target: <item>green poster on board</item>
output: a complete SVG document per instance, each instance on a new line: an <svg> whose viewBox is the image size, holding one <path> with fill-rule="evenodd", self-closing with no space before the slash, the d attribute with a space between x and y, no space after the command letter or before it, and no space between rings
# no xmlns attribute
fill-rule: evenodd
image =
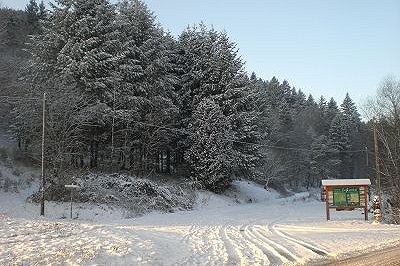
<svg viewBox="0 0 400 266"><path fill-rule="evenodd" d="M360 207L360 192L359 188L347 187L341 187L339 188L333 188L333 200L334 206L339 207Z"/></svg>

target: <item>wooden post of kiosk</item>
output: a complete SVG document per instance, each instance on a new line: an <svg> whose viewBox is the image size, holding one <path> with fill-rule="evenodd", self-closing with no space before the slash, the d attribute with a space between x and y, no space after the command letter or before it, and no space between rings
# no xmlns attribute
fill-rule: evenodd
<svg viewBox="0 0 400 266"><path fill-rule="evenodd" d="M368 192L368 186L365 185L364 188L365 193L364 202L364 211L365 219L367 222L368 218L368 204L367 200Z"/></svg>
<svg viewBox="0 0 400 266"><path fill-rule="evenodd" d="M329 204L329 190L327 187L325 190L326 206L326 216L328 222L330 219Z"/></svg>
<svg viewBox="0 0 400 266"><path fill-rule="evenodd" d="M330 218L330 209L336 209L336 211L349 210L360 209L361 207L364 211L364 216L365 220L368 220L368 187L371 183L369 179L331 179L327 180L322 180L322 185L325 192L326 218L329 222Z"/></svg>

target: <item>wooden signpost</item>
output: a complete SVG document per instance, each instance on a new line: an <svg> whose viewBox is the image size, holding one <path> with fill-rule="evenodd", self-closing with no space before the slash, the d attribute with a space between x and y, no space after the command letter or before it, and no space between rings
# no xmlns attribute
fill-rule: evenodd
<svg viewBox="0 0 400 266"><path fill-rule="evenodd" d="M364 210L365 220L368 220L368 208L367 203L368 199L368 188L371 183L369 179L330 179L328 180L322 180L322 185L325 192L326 214L327 220L330 220L330 209L343 210L353 210L357 208L363 208Z"/></svg>
<svg viewBox="0 0 400 266"><path fill-rule="evenodd" d="M73 192L74 188L76 190L80 189L80 187L76 185L72 184L70 185L65 185L65 188L70 190L70 219L72 219L72 208L73 196Z"/></svg>

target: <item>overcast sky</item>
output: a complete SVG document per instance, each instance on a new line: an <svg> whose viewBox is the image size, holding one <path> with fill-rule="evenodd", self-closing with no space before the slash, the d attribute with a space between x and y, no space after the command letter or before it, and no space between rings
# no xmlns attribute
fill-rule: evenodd
<svg viewBox="0 0 400 266"><path fill-rule="evenodd" d="M291 85L301 89L307 94L312 93L315 98L323 94L326 98L333 97L340 103L347 92L359 104L368 95L374 95L381 79L388 74L394 74L400 77L400 1L338 0L278 0L274 1L260 0L145 0L149 7L153 11L164 28L176 36L189 25L203 21L207 25L211 25L218 30L225 30L238 47L240 55L246 63L246 69L250 74L253 70L260 78L269 79L274 75L280 80L287 79ZM23 9L28 0L0 0L6 6Z"/></svg>

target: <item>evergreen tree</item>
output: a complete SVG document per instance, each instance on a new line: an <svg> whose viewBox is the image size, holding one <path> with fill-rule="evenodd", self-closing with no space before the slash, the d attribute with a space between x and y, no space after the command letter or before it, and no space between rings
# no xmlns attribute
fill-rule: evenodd
<svg viewBox="0 0 400 266"><path fill-rule="evenodd" d="M306 95L299 89L297 93L296 101L295 101L298 108L299 108L299 105L301 109L305 104L306 104Z"/></svg>
<svg viewBox="0 0 400 266"><path fill-rule="evenodd" d="M23 56L23 49L25 48L25 44L29 31L26 29L28 26L25 19L25 14L21 11L7 10L6 14L7 18L2 26L2 31L0 36L2 41L1 40L0 45L5 46L6 50L10 51L11 56L15 58Z"/></svg>
<svg viewBox="0 0 400 266"><path fill-rule="evenodd" d="M47 91L47 157L55 178L68 167L96 167L112 165L111 170L125 169L149 172L153 170L170 173L179 168L191 171L191 176L206 188L218 192L229 186L231 179L236 176L262 180L269 179L294 186L317 186L321 177L352 177L357 173L362 157L348 152L352 149L362 149L366 145L360 140L367 136L354 103L347 94L339 109L333 98L327 104L323 97L316 103L312 95L306 96L302 91L290 86L287 81L280 82L274 76L270 81L260 79L254 72L248 78L236 46L225 33L210 29L201 24L187 29L179 37L178 41L162 30L151 11L141 0L123 0L115 7L107 0L59 0L48 14L42 1L39 6L35 0L30 0L24 12L0 10L9 14L8 18L0 21L0 53L10 52L16 58L22 56L28 34L35 34L29 48L32 58L30 72L19 88L28 97L42 97L42 92ZM13 130L23 149L37 157L41 126L40 104L25 102L14 110ZM18 79L6 73L4 69L13 69L4 59L0 66L2 92L8 87L8 79Z"/></svg>
<svg viewBox="0 0 400 266"><path fill-rule="evenodd" d="M324 114L326 110L327 106L327 104L325 98L322 96L320 96L320 98L318 102L318 106L320 110L321 113Z"/></svg>
<svg viewBox="0 0 400 266"><path fill-rule="evenodd" d="M346 95L341 106L341 112L346 122L350 128L350 132L356 133L361 122L360 117L360 116L354 103L351 99L348 93L346 93Z"/></svg>
<svg viewBox="0 0 400 266"><path fill-rule="evenodd" d="M43 1L43 0L39 3L38 9L39 7L38 13L38 17L39 21L42 20L46 19L47 17L47 12L46 7Z"/></svg>
<svg viewBox="0 0 400 266"><path fill-rule="evenodd" d="M362 128L363 126L361 122L360 116L354 103L349 96L348 92L341 106L341 112L343 116L344 121L346 130L349 136L351 147L355 150L362 150L366 145L364 141L362 141L363 137ZM348 171L347 175L353 176L358 173L357 169L363 168L364 162L364 154L351 153L353 154L348 154L348 166L347 164Z"/></svg>
<svg viewBox="0 0 400 266"><path fill-rule="evenodd" d="M32 24L37 22L37 16L39 11L39 7L36 2L35 0L30 0L25 9L26 14L27 16L27 20L29 24Z"/></svg>
<svg viewBox="0 0 400 266"><path fill-rule="evenodd" d="M340 112L336 102L333 98L331 98L328 103L326 107L325 117L327 122L329 126L332 122L337 116Z"/></svg>
<svg viewBox="0 0 400 266"><path fill-rule="evenodd" d="M324 135L320 135L313 140L311 147L311 159L310 163L312 184L319 187L321 179L333 178L338 176L338 169L341 162L337 155L337 151L328 138Z"/></svg>
<svg viewBox="0 0 400 266"><path fill-rule="evenodd" d="M352 148L349 134L346 123L342 114L338 114L333 120L330 127L329 132L330 147L332 151L336 151L331 155L341 163L337 163L336 172L338 177L345 177L350 178L351 176L349 169L351 165L351 158L348 152Z"/></svg>
<svg viewBox="0 0 400 266"><path fill-rule="evenodd" d="M220 108L213 100L207 99L203 99L196 108L193 114L193 122L189 128L189 138L192 145L187 151L185 157L191 168L191 175L193 179L201 183L205 188L215 192L219 192L227 188L230 184L232 174L231 170L234 157L232 146L232 141L233 136L229 121Z"/></svg>
<svg viewBox="0 0 400 266"><path fill-rule="evenodd" d="M257 77L255 73L256 72L252 72L250 77L250 81L252 82L256 82L257 81Z"/></svg>
<svg viewBox="0 0 400 266"><path fill-rule="evenodd" d="M44 19L46 16L46 9L44 4L42 0L38 6L37 2L34 0L30 0L25 9L27 26L29 30L30 35L38 33L40 30L40 21Z"/></svg>
<svg viewBox="0 0 400 266"><path fill-rule="evenodd" d="M57 66L61 70L61 74L64 78L74 82L81 92L92 98L93 103L97 101L109 104L112 102L113 95L112 90L118 82L118 77L114 71L119 59L119 52L120 46L118 33L115 22L115 11L111 4L106 0L67 0L59 3L60 5L52 15L51 20L58 22L58 28L52 30L59 34L64 43L58 55Z"/></svg>
<svg viewBox="0 0 400 266"><path fill-rule="evenodd" d="M173 55L176 45L174 40L165 34L156 24L154 15L143 2L136 0L126 1L119 3L118 22L123 53L119 70L121 77L121 86L118 91L122 97L118 97L117 104L118 113L120 117L115 118L120 119L164 126L173 127L173 122L178 112L174 85L178 82L174 72ZM126 139L140 139L141 141L130 144L131 148L140 151L136 156L140 158L139 167L143 170L147 169L159 150L168 146L171 140L168 134L162 130L149 131L145 124L135 123L124 124L120 132L124 132L121 144L126 143Z"/></svg>
<svg viewBox="0 0 400 266"><path fill-rule="evenodd" d="M323 135L327 136L329 133L329 129L327 125L326 119L326 115L327 105L325 98L322 96L320 96L320 97L317 104L318 112L317 110L318 116L318 117L315 122L315 129L318 135Z"/></svg>
<svg viewBox="0 0 400 266"><path fill-rule="evenodd" d="M75 94L79 97L70 97L86 104L77 104L80 114L77 114L86 126L85 132L79 141L87 144L90 155L90 167L96 167L98 162L100 145L107 137L110 120L107 116L113 104L114 93L119 83L119 76L116 69L120 59L120 46L118 33L115 23L115 12L113 6L106 0L64 0L58 2L58 6L53 6L53 10L47 21L43 25L41 33L33 37L31 49L33 55L31 76L34 88L33 93L39 95L46 90L49 98L56 98L67 93ZM72 102L70 106L76 106ZM65 112L61 108L59 112Z"/></svg>
<svg viewBox="0 0 400 266"><path fill-rule="evenodd" d="M229 119L231 126L235 133L234 137L236 141L234 145L236 166L233 172L241 175L254 176L256 161L259 157L257 154L257 146L242 144L245 142L255 143L258 135L255 119L255 114L252 109L253 105L248 105L251 97L248 85L250 82L243 72L243 64L241 60L237 55L237 50L234 43L230 41L226 33L220 33L212 29L210 31L202 24L197 27L189 28L180 35L180 44L184 54L184 73L182 77L182 88L180 92L186 117L185 124L189 123L192 112L203 99L209 98L214 100L219 105L222 110L224 115ZM190 142L186 144L190 147Z"/></svg>
<svg viewBox="0 0 400 266"><path fill-rule="evenodd" d="M306 104L308 107L316 107L317 105L315 101L314 100L313 96L310 94L309 95L307 99Z"/></svg>

